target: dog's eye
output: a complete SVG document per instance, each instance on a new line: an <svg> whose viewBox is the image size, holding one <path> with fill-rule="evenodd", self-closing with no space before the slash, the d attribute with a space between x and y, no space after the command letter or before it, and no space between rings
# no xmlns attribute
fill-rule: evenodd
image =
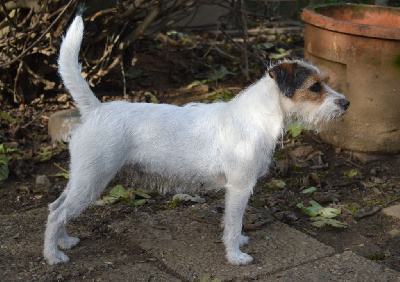
<svg viewBox="0 0 400 282"><path fill-rule="evenodd" d="M322 90L322 86L321 83L317 82L315 83L310 87L309 86L309 90L313 92L318 93Z"/></svg>

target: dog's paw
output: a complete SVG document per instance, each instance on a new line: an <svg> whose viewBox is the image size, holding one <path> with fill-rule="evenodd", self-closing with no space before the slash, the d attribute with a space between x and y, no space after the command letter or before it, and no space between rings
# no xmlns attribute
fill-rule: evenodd
<svg viewBox="0 0 400 282"><path fill-rule="evenodd" d="M45 255L45 258L48 264L53 265L62 263L66 263L69 261L69 257L62 252L60 251L56 251L56 252L49 255L50 254Z"/></svg>
<svg viewBox="0 0 400 282"><path fill-rule="evenodd" d="M68 249L70 249L75 246L79 243L80 239L76 237L72 237L68 236L68 237L59 238L58 241L58 243L59 247L65 250Z"/></svg>
<svg viewBox="0 0 400 282"><path fill-rule="evenodd" d="M239 243L239 246L243 246L247 244L248 244L249 240L249 237L241 234L238 239Z"/></svg>
<svg viewBox="0 0 400 282"><path fill-rule="evenodd" d="M251 263L253 260L253 258L249 255L247 253L243 253L241 252L236 254L230 255L228 253L227 258L229 263L236 265L243 265Z"/></svg>

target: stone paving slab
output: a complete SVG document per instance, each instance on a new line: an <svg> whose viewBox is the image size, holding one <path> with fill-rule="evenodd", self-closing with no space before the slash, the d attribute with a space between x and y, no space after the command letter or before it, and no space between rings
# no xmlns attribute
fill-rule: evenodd
<svg viewBox="0 0 400 282"><path fill-rule="evenodd" d="M382 212L387 215L395 218L400 219L400 204L397 204L383 209Z"/></svg>
<svg viewBox="0 0 400 282"><path fill-rule="evenodd" d="M129 230L131 238L137 242L142 248L161 260L165 267L176 273L188 280L195 280L207 276L224 280L239 279L257 279L271 273L285 270L330 256L334 254L333 248L329 247L306 235L279 222L272 223L261 230L249 232L250 241L249 245L242 248L242 250L252 255L255 260L252 264L240 267L228 264L225 259L224 247L221 241L222 229L217 226L191 220L181 214L168 211L168 228L162 229L151 227L146 224L129 222L120 223L120 228L113 226L121 232L121 226L135 226Z"/></svg>
<svg viewBox="0 0 400 282"><path fill-rule="evenodd" d="M24 212L0 216L0 224L2 228L0 235L0 281L15 281L19 280L40 281L71 279L83 279L103 281L197 281L205 277L218 278L224 281L342 281L400 281L400 273L350 252L336 254L333 249L280 222L274 222L263 226L261 230L247 232L251 242L242 249L254 257L254 263L244 266L234 266L226 263L224 248L220 239L222 231L218 224L220 215L202 222L189 217L187 212L169 211L162 211L152 214L136 212L107 226L111 232L106 236L97 236L89 230L83 230L73 223L70 227L71 232L80 236L84 240L75 248L66 252L71 258L70 263L54 266L45 265L42 255L43 234L47 212L46 207ZM85 215L88 219L100 210L95 209ZM201 218L201 213L196 215Z"/></svg>
<svg viewBox="0 0 400 282"><path fill-rule="evenodd" d="M263 281L289 282L296 281L320 282L321 281L341 281L362 282L371 281L390 282L400 281L400 274L379 264L359 256L349 251L340 254L336 254L330 257L325 258L290 269L265 277Z"/></svg>
<svg viewBox="0 0 400 282"><path fill-rule="evenodd" d="M103 271L86 276L85 279L88 279L90 281L110 281L115 282L119 281L123 282L130 281L144 282L153 281L159 281L178 282L183 280L172 276L161 270L153 265L149 263L143 262L144 263L139 263L120 266L116 269L111 270L107 272Z"/></svg>
<svg viewBox="0 0 400 282"><path fill-rule="evenodd" d="M70 263L51 266L45 263L42 256L43 236L48 211L45 207L19 213L14 213L7 215L0 215L0 281L78 281L84 279L91 281L180 281L182 280L158 267L155 259L149 260L145 253L143 259L140 258L141 249L138 249L137 245L127 244L116 236L95 238L94 234L84 234L88 232L81 229L77 230L73 223L69 226L72 234L81 236L82 242L76 247L66 252L71 258Z"/></svg>

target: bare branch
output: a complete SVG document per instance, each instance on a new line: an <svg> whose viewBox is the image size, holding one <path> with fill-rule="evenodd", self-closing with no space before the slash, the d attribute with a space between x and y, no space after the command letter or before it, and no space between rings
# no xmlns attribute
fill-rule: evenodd
<svg viewBox="0 0 400 282"><path fill-rule="evenodd" d="M66 10L70 7L70 5L76 1L77 0L70 0L68 4L65 6L63 10L59 15L52 23L39 37L36 41L35 41L28 47L19 55L17 57L10 61L0 65L0 68L2 68L12 64L18 61L26 55L36 44L42 40L42 39L51 29L62 16Z"/></svg>
<svg viewBox="0 0 400 282"><path fill-rule="evenodd" d="M4 1L6 0L1 0L1 5L3 9L5 15L7 19L13 27L17 30L19 30L19 28L15 22L11 19L6 8L5 2Z"/></svg>

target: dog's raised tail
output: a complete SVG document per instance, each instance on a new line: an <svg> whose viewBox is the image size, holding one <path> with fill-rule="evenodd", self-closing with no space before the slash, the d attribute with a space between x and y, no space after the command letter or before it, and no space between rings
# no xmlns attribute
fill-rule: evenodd
<svg viewBox="0 0 400 282"><path fill-rule="evenodd" d="M82 16L84 6L80 4L75 18L69 28L62 42L58 61L59 73L65 86L71 94L79 109L83 120L89 115L91 111L98 107L101 103L95 96L93 92L92 92L88 83L81 75L81 66L79 62L79 52L83 37L84 27Z"/></svg>

